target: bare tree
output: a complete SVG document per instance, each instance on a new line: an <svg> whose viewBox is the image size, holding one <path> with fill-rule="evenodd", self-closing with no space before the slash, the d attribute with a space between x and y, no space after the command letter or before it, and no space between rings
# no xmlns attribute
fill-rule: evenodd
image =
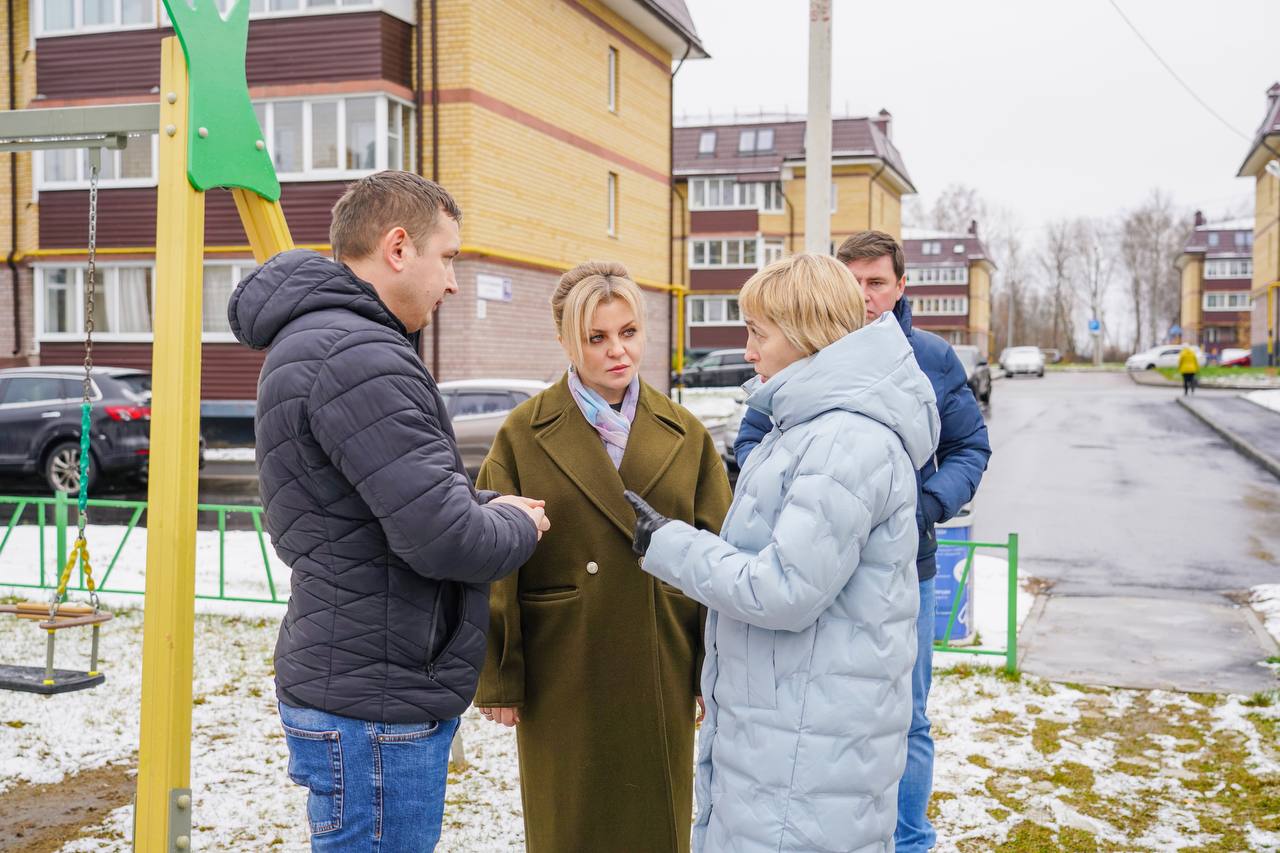
<svg viewBox="0 0 1280 853"><path fill-rule="evenodd" d="M1125 269L1129 296L1134 315L1134 328L1133 351L1137 352L1143 349L1142 341L1144 308L1146 302L1145 283L1141 271L1145 268L1142 214L1136 211L1126 215L1122 224L1120 234L1120 250L1121 260Z"/></svg>
<svg viewBox="0 0 1280 853"><path fill-rule="evenodd" d="M1100 363L1103 349L1103 343L1108 330L1106 320L1106 298L1111 285L1116 262L1113 229L1112 224L1105 220L1082 218L1075 222L1076 239L1079 249L1079 262L1083 287L1081 292L1091 319L1097 321L1101 325L1100 333L1091 337L1090 348L1095 363Z"/></svg>
<svg viewBox="0 0 1280 853"><path fill-rule="evenodd" d="M1142 205L1126 214L1121 230L1121 256L1128 275L1130 295L1135 311L1135 350L1144 343L1143 320L1146 328L1145 342L1154 345L1160 341L1163 331L1170 328L1180 314L1180 279L1174 263L1186 238L1185 217L1175 208L1171 199L1160 190L1153 190Z"/></svg>
<svg viewBox="0 0 1280 853"><path fill-rule="evenodd" d="M1046 226L1040 259L1041 267L1045 273L1052 346L1066 354L1074 354L1076 350L1074 335L1074 311L1077 300L1076 285L1078 270L1077 230L1074 223L1065 219L1050 221Z"/></svg>

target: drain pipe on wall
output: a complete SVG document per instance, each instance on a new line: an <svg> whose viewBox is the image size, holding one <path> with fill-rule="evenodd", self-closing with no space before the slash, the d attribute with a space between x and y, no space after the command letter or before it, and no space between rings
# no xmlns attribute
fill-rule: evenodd
<svg viewBox="0 0 1280 853"><path fill-rule="evenodd" d="M669 158L668 179L669 183L668 204L668 270L666 280L667 285L674 284L674 270L675 260L672 246L675 238L673 220L675 212L674 198L676 194L674 170L674 80L693 48L691 42L687 42L685 54L670 75L669 84ZM683 369L683 364L673 362L671 351L677 349L676 345L678 336L683 335L683 329L676 329L676 321L675 299L684 299L682 294L678 295L674 290L668 290L669 357L666 372L668 379L668 394L671 390L673 367ZM683 235L684 225L683 204L681 210L681 230Z"/></svg>
<svg viewBox="0 0 1280 853"><path fill-rule="evenodd" d="M5 262L11 274L13 317L13 346L11 356L16 359L21 354L21 288L17 263L18 249L17 152L9 152L9 171L11 220L10 227L11 246ZM7 0L8 30L7 54L8 74L8 99L10 111L17 110L15 45L14 10L14 0Z"/></svg>

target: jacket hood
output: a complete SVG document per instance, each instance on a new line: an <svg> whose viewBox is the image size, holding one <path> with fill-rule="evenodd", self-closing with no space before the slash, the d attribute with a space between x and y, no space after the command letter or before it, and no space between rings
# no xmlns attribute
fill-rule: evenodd
<svg viewBox="0 0 1280 853"><path fill-rule="evenodd" d="M894 305L893 313L906 336L910 337L913 329L912 316L909 301L904 294Z"/></svg>
<svg viewBox="0 0 1280 853"><path fill-rule="evenodd" d="M940 423L935 394L929 381L918 367L915 356L896 318L883 315L874 322L842 338L813 355L791 365L764 383L758 377L747 384L748 405L767 414L783 431L833 410L844 410L869 417L887 426L898 435L917 470L933 455L940 435Z"/></svg>
<svg viewBox="0 0 1280 853"><path fill-rule="evenodd" d="M311 250L296 249L280 253L248 275L234 290L228 306L228 320L237 340L255 349L267 349L287 324L308 313L332 309L345 309L406 335L405 328L380 299L372 285L358 278L349 268Z"/></svg>

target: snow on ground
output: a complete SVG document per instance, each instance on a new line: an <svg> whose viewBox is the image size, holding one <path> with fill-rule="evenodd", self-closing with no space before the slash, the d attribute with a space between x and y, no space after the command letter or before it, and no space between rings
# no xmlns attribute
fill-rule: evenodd
<svg viewBox="0 0 1280 853"><path fill-rule="evenodd" d="M1250 602L1254 610L1258 612L1264 620L1265 626L1276 642L1280 644L1280 584L1266 584L1256 586L1251 589Z"/></svg>
<svg viewBox="0 0 1280 853"><path fill-rule="evenodd" d="M1271 389L1273 390L1254 391L1243 395L1248 399L1258 404L1275 411L1280 412L1280 389Z"/></svg>
<svg viewBox="0 0 1280 853"><path fill-rule="evenodd" d="M229 447L227 448L207 448L204 453L206 461L233 462L256 462L255 447Z"/></svg>
<svg viewBox="0 0 1280 853"><path fill-rule="evenodd" d="M1261 700L1091 688L1006 677L989 667L1001 659L939 654L930 706L938 747L933 812L942 851L1081 849L1171 850L1184 845L1221 843L1224 849L1280 850L1280 819L1269 806L1280 794L1280 709ZM306 851L305 792L287 780L287 752L276 715L271 660L281 606L222 604L241 614L202 612L196 620L192 763L195 849ZM57 782L91 766L136 764L140 693L142 611L126 608L103 629L102 666L108 682L94 690L52 697L0 692L0 791L27 783ZM468 767L450 775L441 851L504 851L524 848L514 733L466 713L461 731ZM1003 646L1007 563L995 555L975 559L977 625L984 648ZM227 593L266 595L256 534L228 532ZM126 851L132 806L104 815L63 851ZM29 623L1 620L0 641L6 661L39 664L43 659L43 635ZM0 559L0 580L15 580L36 555L33 532L18 527ZM202 590L217 589L217 534L201 534L197 572ZM114 576L140 584L144 540L130 539ZM59 665L72 666L87 658L88 636L64 631L59 643ZM1280 622L1280 584L1255 592L1255 606ZM123 527L90 530L99 553L113 552ZM287 572L275 562L278 594L287 596ZM1019 623L1030 609L1032 595L1019 592ZM137 608L140 597L121 596L112 600Z"/></svg>

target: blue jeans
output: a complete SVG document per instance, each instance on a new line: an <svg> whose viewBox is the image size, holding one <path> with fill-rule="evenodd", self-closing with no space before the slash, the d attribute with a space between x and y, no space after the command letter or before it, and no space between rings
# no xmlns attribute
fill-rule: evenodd
<svg viewBox="0 0 1280 853"><path fill-rule="evenodd" d="M898 820L895 835L896 853L915 853L929 850L936 843L936 834L927 816L927 810L933 782L934 745L930 732L930 722L926 714L927 699L931 684L933 643L935 630L935 580L931 578L919 584L920 603L917 627L918 639L918 653L912 675L913 715L907 741L907 758L905 771L898 790Z"/></svg>
<svg viewBox="0 0 1280 853"><path fill-rule="evenodd" d="M312 853L416 853L433 850L439 841L451 743L459 724L459 719L407 724L371 722L278 703L289 752L288 772L292 781L309 789L307 808Z"/></svg>

